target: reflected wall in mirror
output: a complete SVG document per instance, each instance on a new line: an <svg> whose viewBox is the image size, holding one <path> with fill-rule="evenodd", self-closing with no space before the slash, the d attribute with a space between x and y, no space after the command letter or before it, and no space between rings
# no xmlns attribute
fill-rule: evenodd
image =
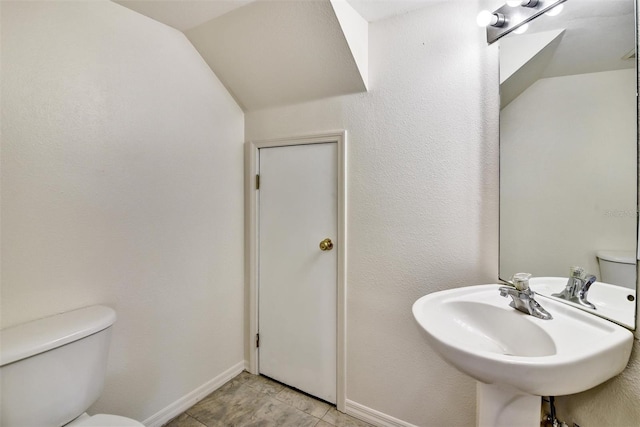
<svg viewBox="0 0 640 427"><path fill-rule="evenodd" d="M558 16L542 16L531 22L527 34L512 34L500 40L500 82L501 102L500 125L500 278L507 281L516 272L530 272L535 277L560 278L531 282L538 283L537 293L547 294L562 291L571 266L580 266L599 280L590 288L591 300L598 306L594 312L631 328L635 325L636 262L638 251L637 215L638 149L637 126L637 86L634 0L568 0ZM616 310L612 312L602 308L612 304Z"/></svg>

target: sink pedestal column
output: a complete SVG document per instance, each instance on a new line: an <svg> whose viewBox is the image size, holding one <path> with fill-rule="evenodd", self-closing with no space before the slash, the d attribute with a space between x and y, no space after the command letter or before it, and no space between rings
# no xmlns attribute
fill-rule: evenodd
<svg viewBox="0 0 640 427"><path fill-rule="evenodd" d="M477 381L476 427L539 427L541 420L541 397L524 393L507 386L497 385L489 385Z"/></svg>

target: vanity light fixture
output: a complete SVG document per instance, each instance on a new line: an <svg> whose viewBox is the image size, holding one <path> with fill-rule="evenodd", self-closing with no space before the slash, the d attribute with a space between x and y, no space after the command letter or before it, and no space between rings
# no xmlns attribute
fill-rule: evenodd
<svg viewBox="0 0 640 427"><path fill-rule="evenodd" d="M567 0L508 0L505 5L492 12L485 10L478 15L477 21L478 25L486 27L487 37L487 42L490 44L519 28L541 15L548 12L564 3ZM520 32L527 31L524 27ZM557 14L559 11L553 11Z"/></svg>

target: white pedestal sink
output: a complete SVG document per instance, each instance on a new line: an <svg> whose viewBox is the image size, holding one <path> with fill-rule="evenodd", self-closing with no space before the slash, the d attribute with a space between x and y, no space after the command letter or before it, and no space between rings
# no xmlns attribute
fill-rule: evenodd
<svg viewBox="0 0 640 427"><path fill-rule="evenodd" d="M433 293L418 299L413 306L414 317L425 332L430 345L449 363L461 371L478 380L477 426L505 427L521 426L540 427L541 396L556 396L582 392L600 384L618 374L625 368L630 356L633 340L632 332L608 321L550 299L538 298L538 302L554 317L550 320L539 319L511 308L508 300L500 296L498 284L465 287Z"/></svg>

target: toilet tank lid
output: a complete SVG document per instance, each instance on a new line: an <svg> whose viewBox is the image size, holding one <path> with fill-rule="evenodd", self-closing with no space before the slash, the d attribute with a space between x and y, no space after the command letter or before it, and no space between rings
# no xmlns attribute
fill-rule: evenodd
<svg viewBox="0 0 640 427"><path fill-rule="evenodd" d="M601 250L596 252L596 256L600 259L612 262L622 263L629 264L636 264L636 259L635 252L626 250Z"/></svg>
<svg viewBox="0 0 640 427"><path fill-rule="evenodd" d="M0 330L0 367L70 343L105 329L112 325L116 319L115 311L109 307L96 305L58 314L10 327Z"/></svg>

